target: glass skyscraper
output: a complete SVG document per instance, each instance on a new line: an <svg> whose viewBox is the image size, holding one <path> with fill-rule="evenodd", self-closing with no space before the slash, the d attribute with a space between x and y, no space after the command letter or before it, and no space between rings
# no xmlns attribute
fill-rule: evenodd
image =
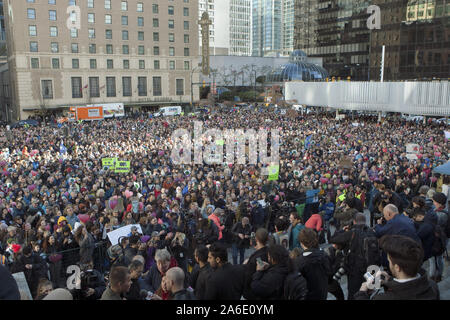
<svg viewBox="0 0 450 320"><path fill-rule="evenodd" d="M264 56L280 54L282 53L283 45L283 27L282 23L283 1L277 0L253 0L252 9L252 56Z"/></svg>

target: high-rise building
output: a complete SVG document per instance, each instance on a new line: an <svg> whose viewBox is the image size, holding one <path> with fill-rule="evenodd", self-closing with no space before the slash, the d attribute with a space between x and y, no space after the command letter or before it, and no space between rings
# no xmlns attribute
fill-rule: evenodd
<svg viewBox="0 0 450 320"><path fill-rule="evenodd" d="M282 19L283 1L277 0L252 0L252 56L264 56L281 54L283 43L283 37L282 30L283 32Z"/></svg>
<svg viewBox="0 0 450 320"><path fill-rule="evenodd" d="M350 77L355 80L367 80L369 48L369 30L366 25L369 15L366 10L371 3L366 0L296 0L295 9L295 47L304 51L311 57L323 57L323 67L329 71L331 76L340 77Z"/></svg>
<svg viewBox="0 0 450 320"><path fill-rule="evenodd" d="M283 50L282 52L283 56L289 56L293 52L294 48L294 32L295 12L294 8L295 0L284 0L283 3Z"/></svg>
<svg viewBox="0 0 450 320"><path fill-rule="evenodd" d="M206 10L212 23L210 27L210 55L217 55L249 56L251 48L251 0L199 0L199 19ZM200 48L202 45L202 36L199 31Z"/></svg>
<svg viewBox="0 0 450 320"><path fill-rule="evenodd" d="M191 82L198 82L199 73L192 69L198 58L198 2L191 0L176 1L158 0L149 1L139 0L116 1L106 0L72 0L66 1L10 0L5 3L5 13L12 107L15 111L14 118L24 118L33 111L63 109L69 106L102 103L122 102L127 107L148 107L161 105L191 103ZM69 5L79 6L80 16L73 12L69 15L67 11ZM194 99L198 99L197 89ZM74 27L69 28L72 21Z"/></svg>
<svg viewBox="0 0 450 320"><path fill-rule="evenodd" d="M6 54L7 56L6 47L6 35L5 28L4 11L3 2L4 1L0 0L0 63L2 62L6 62Z"/></svg>
<svg viewBox="0 0 450 320"><path fill-rule="evenodd" d="M382 50L382 46L385 46L384 80L439 79L448 79L450 75L450 2L446 0L392 0L387 3L380 0L375 0L374 4L378 5L381 10L381 30L373 30L371 37L370 72L370 79L375 80L380 80L380 73Z"/></svg>

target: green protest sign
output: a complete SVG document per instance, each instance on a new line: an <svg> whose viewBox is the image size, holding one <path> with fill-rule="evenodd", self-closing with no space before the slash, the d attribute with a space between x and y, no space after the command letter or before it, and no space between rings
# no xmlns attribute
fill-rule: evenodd
<svg viewBox="0 0 450 320"><path fill-rule="evenodd" d="M269 172L269 176L268 181L273 181L278 180L279 176L279 165L272 165L268 167Z"/></svg>
<svg viewBox="0 0 450 320"><path fill-rule="evenodd" d="M223 139L221 140L217 140L216 143L217 145L222 146L224 145L224 140Z"/></svg>
<svg viewBox="0 0 450 320"><path fill-rule="evenodd" d="M115 169L114 167L115 173L126 173L130 172L130 161L120 161L120 160L115 163Z"/></svg>
<svg viewBox="0 0 450 320"><path fill-rule="evenodd" d="M102 167L114 168L115 167L115 163L116 163L118 159L116 158L103 158L102 161Z"/></svg>

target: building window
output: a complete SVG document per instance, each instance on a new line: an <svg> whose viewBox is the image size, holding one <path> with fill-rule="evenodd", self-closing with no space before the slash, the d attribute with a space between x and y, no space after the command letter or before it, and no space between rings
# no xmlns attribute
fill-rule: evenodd
<svg viewBox="0 0 450 320"><path fill-rule="evenodd" d="M138 46L138 55L144 55L145 53L145 47L143 45L139 45L141 46Z"/></svg>
<svg viewBox="0 0 450 320"><path fill-rule="evenodd" d="M127 32L127 30L122 30L122 40L129 40L128 30Z"/></svg>
<svg viewBox="0 0 450 320"><path fill-rule="evenodd" d="M123 69L129 69L130 67L130 65L129 60L123 60Z"/></svg>
<svg viewBox="0 0 450 320"><path fill-rule="evenodd" d="M72 68L75 69L79 69L79 59L72 59Z"/></svg>
<svg viewBox="0 0 450 320"><path fill-rule="evenodd" d="M138 77L138 95L141 96L147 96L147 77Z"/></svg>
<svg viewBox="0 0 450 320"><path fill-rule="evenodd" d="M168 14L170 15L174 15L174 7L172 6L168 6Z"/></svg>
<svg viewBox="0 0 450 320"><path fill-rule="evenodd" d="M175 38L174 33L169 33L169 42L174 42L175 40Z"/></svg>
<svg viewBox="0 0 450 320"><path fill-rule="evenodd" d="M107 59L107 69L113 69L113 60L111 59Z"/></svg>
<svg viewBox="0 0 450 320"><path fill-rule="evenodd" d="M138 40L140 41L144 41L144 32L140 31L138 31Z"/></svg>
<svg viewBox="0 0 450 320"><path fill-rule="evenodd" d="M189 56L190 55L189 48L184 48L184 56Z"/></svg>
<svg viewBox="0 0 450 320"><path fill-rule="evenodd" d="M105 0L104 8L107 9L111 9L111 0Z"/></svg>
<svg viewBox="0 0 450 320"><path fill-rule="evenodd" d="M122 54L129 54L129 46L127 45L123 45L122 48Z"/></svg>
<svg viewBox="0 0 450 320"><path fill-rule="evenodd" d="M31 58L31 68L34 69L38 69L39 67L39 58Z"/></svg>
<svg viewBox="0 0 450 320"><path fill-rule="evenodd" d="M137 4L137 12L142 12L144 11L144 7L143 3L139 2Z"/></svg>
<svg viewBox="0 0 450 320"><path fill-rule="evenodd" d="M122 15L121 20L122 25L128 25L128 16L123 16Z"/></svg>
<svg viewBox="0 0 450 320"><path fill-rule="evenodd" d="M122 1L121 4L121 10L123 11L127 11L128 9L128 5L127 1Z"/></svg>
<svg viewBox="0 0 450 320"><path fill-rule="evenodd" d="M58 20L57 19L56 11L54 10L49 10L49 20L54 21Z"/></svg>
<svg viewBox="0 0 450 320"><path fill-rule="evenodd" d="M42 95L43 99L53 99L53 93L52 84L52 80L43 80L41 81Z"/></svg>
<svg viewBox="0 0 450 320"><path fill-rule="evenodd" d="M112 16L108 14L106 14L105 17L105 24L112 24Z"/></svg>
<svg viewBox="0 0 450 320"><path fill-rule="evenodd" d="M160 61L159 60L155 60L154 63L154 68L155 70L159 70L160 68Z"/></svg>
<svg viewBox="0 0 450 320"><path fill-rule="evenodd" d="M106 40L107 39L112 39L112 30L108 29L107 29L105 33Z"/></svg>
<svg viewBox="0 0 450 320"><path fill-rule="evenodd" d="M48 0L48 4L55 5L56 4L56 0Z"/></svg>
<svg viewBox="0 0 450 320"><path fill-rule="evenodd" d="M58 58L52 58L52 68L55 69L59 69L60 67L60 63Z"/></svg>
<svg viewBox="0 0 450 320"><path fill-rule="evenodd" d="M50 29L50 37L57 37L58 35L58 28L55 26L51 26Z"/></svg>
<svg viewBox="0 0 450 320"><path fill-rule="evenodd" d="M176 79L176 95L184 95L184 79Z"/></svg>
<svg viewBox="0 0 450 320"><path fill-rule="evenodd" d="M145 60L139 60L139 69L145 69Z"/></svg>
<svg viewBox="0 0 450 320"><path fill-rule="evenodd" d="M122 77L123 90L123 96L126 97L132 96L131 81L131 77Z"/></svg>
<svg viewBox="0 0 450 320"><path fill-rule="evenodd" d="M113 46L111 44L107 44L106 47L106 53L109 54L113 54Z"/></svg>
<svg viewBox="0 0 450 320"><path fill-rule="evenodd" d="M93 13L88 13L88 23L95 23L95 14Z"/></svg>
<svg viewBox="0 0 450 320"><path fill-rule="evenodd" d="M72 98L81 98L83 97L82 92L82 86L81 77L73 77L71 78L72 86Z"/></svg>
<svg viewBox="0 0 450 320"><path fill-rule="evenodd" d="M169 29L174 29L174 20L170 20L169 19L168 24Z"/></svg>
<svg viewBox="0 0 450 320"><path fill-rule="evenodd" d="M92 54L96 54L96 44L89 44L89 53Z"/></svg>
<svg viewBox="0 0 450 320"><path fill-rule="evenodd" d="M59 46L57 42L52 42L51 45L51 52L54 53L58 53L59 51Z"/></svg>
<svg viewBox="0 0 450 320"><path fill-rule="evenodd" d="M190 70L190 65L189 61L184 61L184 69L186 70Z"/></svg>
<svg viewBox="0 0 450 320"><path fill-rule="evenodd" d="M153 54L155 55L159 55L160 53L159 48L160 47L157 46L153 47Z"/></svg>
<svg viewBox="0 0 450 320"><path fill-rule="evenodd" d="M36 18L35 9L29 9L31 8L27 9L27 18L30 19L34 19Z"/></svg>
<svg viewBox="0 0 450 320"><path fill-rule="evenodd" d="M159 8L157 4L153 4L152 7L152 11L154 14L158 14L159 12Z"/></svg>
<svg viewBox="0 0 450 320"><path fill-rule="evenodd" d="M30 52L38 52L38 42L33 41L31 42L30 43Z"/></svg>
<svg viewBox="0 0 450 320"><path fill-rule="evenodd" d="M169 56L175 56L175 48L173 47L169 47Z"/></svg>
<svg viewBox="0 0 450 320"><path fill-rule="evenodd" d="M95 59L90 59L90 69L97 69L97 60Z"/></svg>
<svg viewBox="0 0 450 320"><path fill-rule="evenodd" d="M37 29L36 25L29 25L29 36L37 36Z"/></svg>
<svg viewBox="0 0 450 320"><path fill-rule="evenodd" d="M158 32L154 32L153 35L153 41L159 41L159 33Z"/></svg>
<svg viewBox="0 0 450 320"><path fill-rule="evenodd" d="M69 6L75 6L76 4L76 0L69 0Z"/></svg>
<svg viewBox="0 0 450 320"><path fill-rule="evenodd" d="M90 8L94 8L94 0L88 0L87 7Z"/></svg>
<svg viewBox="0 0 450 320"><path fill-rule="evenodd" d="M95 29L91 28L89 29L88 30L88 34L90 39L95 39Z"/></svg>
<svg viewBox="0 0 450 320"><path fill-rule="evenodd" d="M189 36L190 35L186 34L184 36L184 43L189 43Z"/></svg>
<svg viewBox="0 0 450 320"><path fill-rule="evenodd" d="M183 8L183 15L185 16L189 16L189 8L185 8L187 7Z"/></svg>
<svg viewBox="0 0 450 320"><path fill-rule="evenodd" d="M99 77L89 77L89 89L90 97L100 97L99 84Z"/></svg>
<svg viewBox="0 0 450 320"><path fill-rule="evenodd" d="M153 18L153 26L154 28L158 28L159 26L159 19L157 18Z"/></svg>
<svg viewBox="0 0 450 320"><path fill-rule="evenodd" d="M171 60L170 62L169 60L169 69L171 70L175 70L175 61Z"/></svg>
<svg viewBox="0 0 450 320"><path fill-rule="evenodd" d="M144 25L144 17L138 17L137 22L139 27L143 27Z"/></svg>
<svg viewBox="0 0 450 320"><path fill-rule="evenodd" d="M79 52L78 45L77 43L72 43L71 46L71 52L73 53L77 53Z"/></svg>
<svg viewBox="0 0 450 320"><path fill-rule="evenodd" d="M153 96L161 96L162 94L161 81L161 77L153 77Z"/></svg>
<svg viewBox="0 0 450 320"><path fill-rule="evenodd" d="M116 97L116 84L115 77L106 77L107 96L108 97Z"/></svg>
<svg viewBox="0 0 450 320"><path fill-rule="evenodd" d="M71 32L71 38L77 38L78 36L78 30L76 28L72 28L70 32Z"/></svg>
<svg viewBox="0 0 450 320"><path fill-rule="evenodd" d="M189 21L184 21L184 30L189 30Z"/></svg>

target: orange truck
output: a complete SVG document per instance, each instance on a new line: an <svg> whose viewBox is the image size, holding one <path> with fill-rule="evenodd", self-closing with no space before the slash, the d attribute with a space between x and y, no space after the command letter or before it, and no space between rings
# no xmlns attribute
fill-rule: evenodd
<svg viewBox="0 0 450 320"><path fill-rule="evenodd" d="M83 121L98 120L102 120L104 119L103 108L102 106L81 106L77 107L70 107L69 118L72 120L78 121L83 120Z"/></svg>

